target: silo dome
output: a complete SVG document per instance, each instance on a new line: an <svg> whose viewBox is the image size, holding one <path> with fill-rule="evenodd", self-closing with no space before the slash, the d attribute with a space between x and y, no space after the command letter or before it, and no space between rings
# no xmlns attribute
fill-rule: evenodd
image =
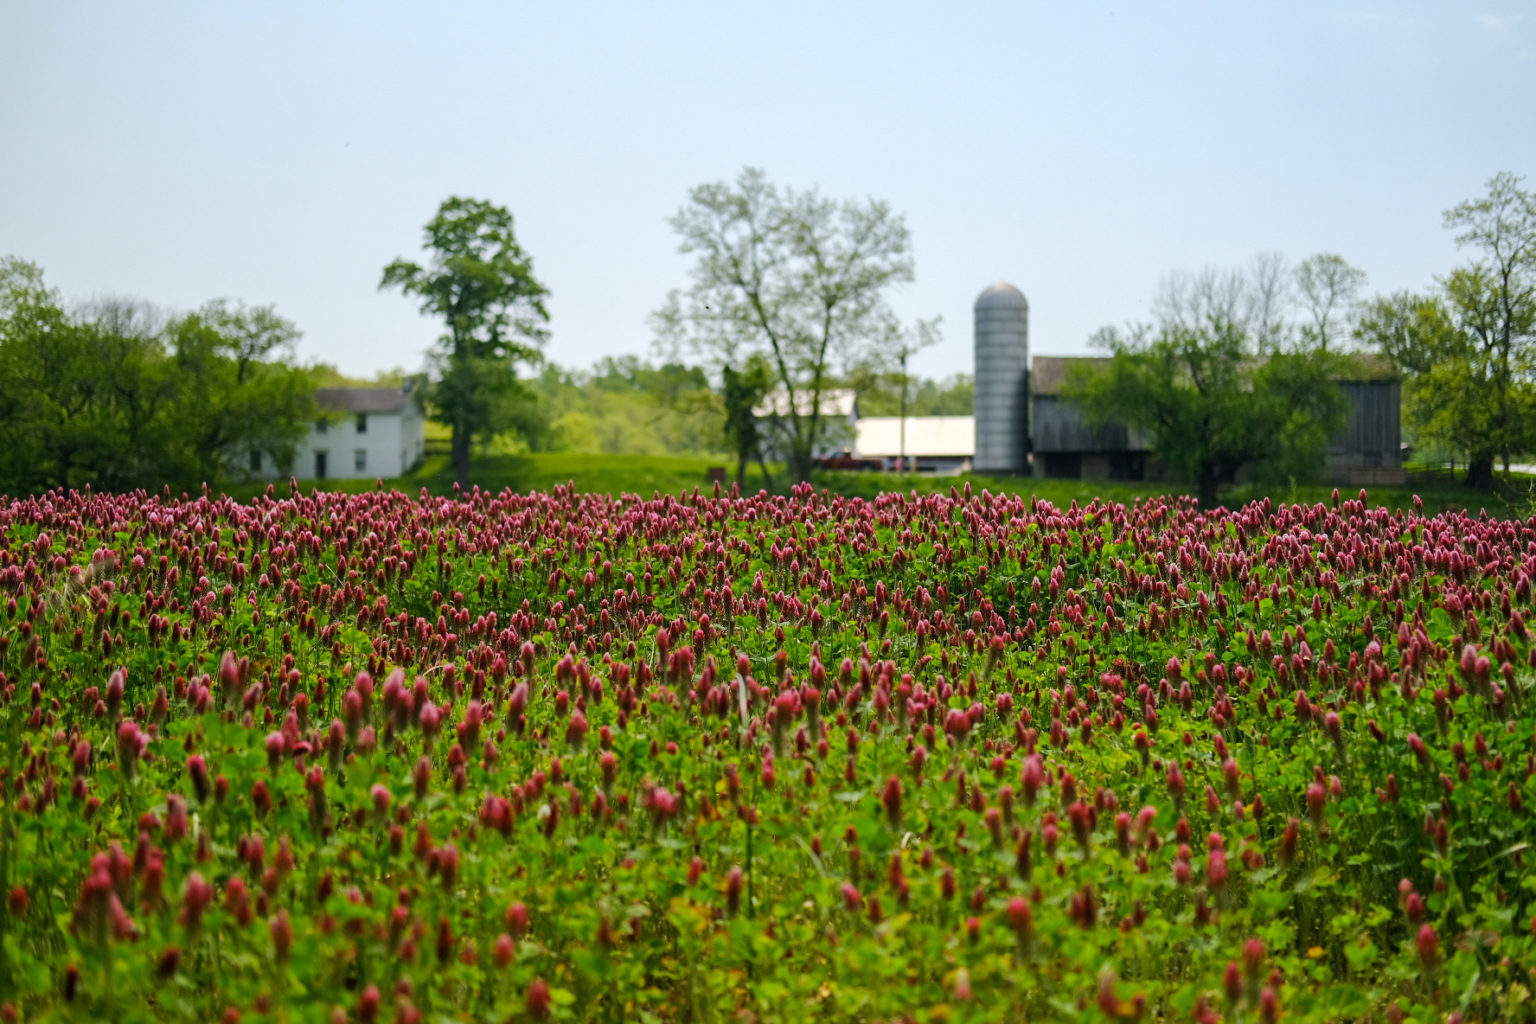
<svg viewBox="0 0 1536 1024"><path fill-rule="evenodd" d="M974 403L976 450L973 466L977 473L1012 474L1028 473L1028 302L1022 291L1010 284L998 281L981 292L974 303L975 357Z"/></svg>
<svg viewBox="0 0 1536 1024"><path fill-rule="evenodd" d="M1023 293L1015 286L1006 282L999 281L989 286L978 295L974 305L975 310L995 308L1012 308L1028 310L1028 302Z"/></svg>

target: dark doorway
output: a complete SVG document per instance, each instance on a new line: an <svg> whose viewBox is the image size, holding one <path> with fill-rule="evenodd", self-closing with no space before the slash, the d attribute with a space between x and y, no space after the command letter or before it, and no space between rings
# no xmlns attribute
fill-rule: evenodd
<svg viewBox="0 0 1536 1024"><path fill-rule="evenodd" d="M1080 453L1045 453L1043 457L1043 475L1048 478L1067 479L1080 479L1082 475L1082 461Z"/></svg>
<svg viewBox="0 0 1536 1024"><path fill-rule="evenodd" d="M1119 481L1140 481L1146 478L1146 455L1141 452L1110 452L1108 459L1108 479Z"/></svg>
<svg viewBox="0 0 1536 1024"><path fill-rule="evenodd" d="M327 475L328 451L321 450L315 452L315 475L316 479L324 479Z"/></svg>

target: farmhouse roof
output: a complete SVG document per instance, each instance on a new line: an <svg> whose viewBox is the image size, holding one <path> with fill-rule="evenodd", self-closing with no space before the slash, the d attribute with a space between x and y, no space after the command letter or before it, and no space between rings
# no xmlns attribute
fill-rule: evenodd
<svg viewBox="0 0 1536 1024"><path fill-rule="evenodd" d="M404 411L409 400L409 390L405 388L387 387L334 387L318 389L315 394L317 404L322 408L342 413L397 414Z"/></svg>
<svg viewBox="0 0 1536 1024"><path fill-rule="evenodd" d="M850 389L833 389L823 391L820 397L819 408L820 415L824 417L849 417L855 415L856 393ZM790 405L786 392L782 388L765 397L753 411L754 415L760 417L783 417L789 415ZM803 390L796 393L795 409L799 416L809 416L812 408L811 395Z"/></svg>
<svg viewBox="0 0 1536 1024"><path fill-rule="evenodd" d="M975 416L926 416L906 418L905 454L909 457L969 457L975 454ZM867 417L859 420L856 426L856 454L866 458L897 457L901 455L901 417Z"/></svg>

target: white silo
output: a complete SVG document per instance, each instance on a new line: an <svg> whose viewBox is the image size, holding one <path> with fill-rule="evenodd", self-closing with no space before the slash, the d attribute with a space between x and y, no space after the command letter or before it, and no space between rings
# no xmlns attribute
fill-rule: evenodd
<svg viewBox="0 0 1536 1024"><path fill-rule="evenodd" d="M974 404L976 449L973 469L978 473L1013 474L1028 472L1028 303L1023 293L1011 284L999 282L983 290L974 303Z"/></svg>

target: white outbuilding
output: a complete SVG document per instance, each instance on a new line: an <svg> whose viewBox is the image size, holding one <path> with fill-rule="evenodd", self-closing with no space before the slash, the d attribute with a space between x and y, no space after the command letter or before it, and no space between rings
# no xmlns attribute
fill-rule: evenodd
<svg viewBox="0 0 1536 1024"><path fill-rule="evenodd" d="M864 417L857 421L853 455L860 459L880 459L889 470L903 469L902 457L904 453L906 471L942 475L960 474L971 470L976 446L976 422L974 416L924 416L906 418L904 431L902 417Z"/></svg>

